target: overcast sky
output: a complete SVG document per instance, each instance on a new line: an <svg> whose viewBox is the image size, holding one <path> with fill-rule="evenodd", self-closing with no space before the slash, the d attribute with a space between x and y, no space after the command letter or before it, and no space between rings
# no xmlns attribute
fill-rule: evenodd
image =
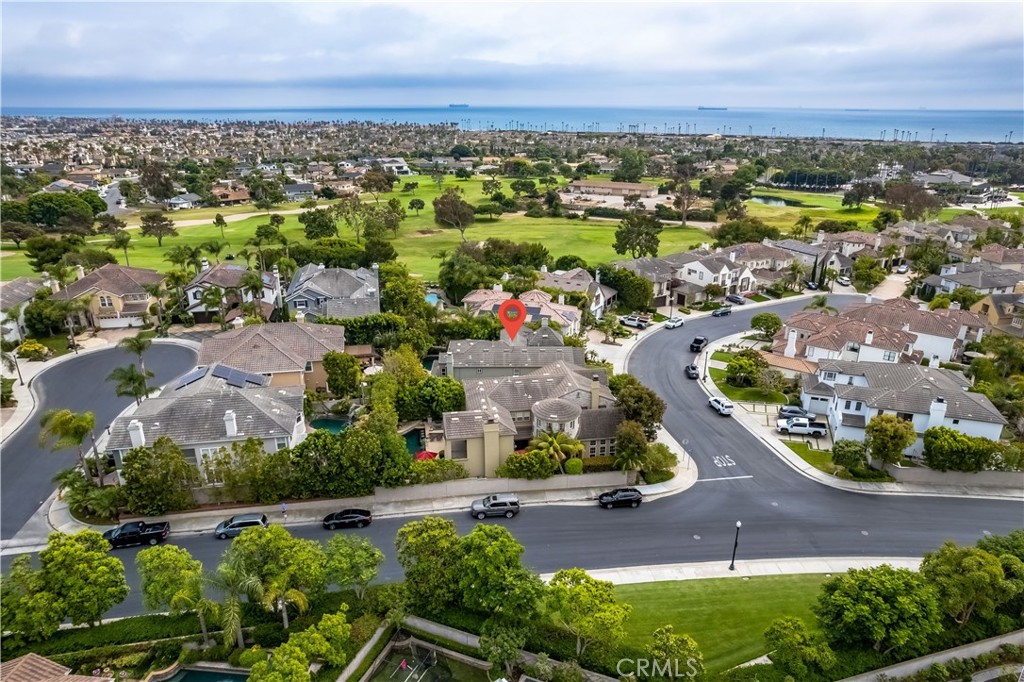
<svg viewBox="0 0 1024 682"><path fill-rule="evenodd" d="M207 2L2 2L2 106L211 108L399 105L408 106L471 102L475 105L691 106L699 104L770 107L812 107L1021 109L1024 101L1024 3L780 3L494 2L487 0L463 3Z"/></svg>

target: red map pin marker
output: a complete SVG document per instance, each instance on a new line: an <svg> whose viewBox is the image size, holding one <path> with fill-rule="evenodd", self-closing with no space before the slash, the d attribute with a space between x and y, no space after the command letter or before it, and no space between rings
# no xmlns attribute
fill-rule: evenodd
<svg viewBox="0 0 1024 682"><path fill-rule="evenodd" d="M498 311L498 317L509 336L510 340L514 339L525 321L527 312L524 304L520 301L516 299L508 299L501 304Z"/></svg>

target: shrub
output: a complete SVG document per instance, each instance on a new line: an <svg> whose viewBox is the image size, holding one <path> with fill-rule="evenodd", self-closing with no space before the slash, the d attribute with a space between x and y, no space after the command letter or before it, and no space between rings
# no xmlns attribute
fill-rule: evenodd
<svg viewBox="0 0 1024 682"><path fill-rule="evenodd" d="M200 631L198 620L192 613L178 615L148 615L122 619L105 623L96 627L59 630L44 641L33 643L31 650L39 655L48 656L75 651L150 641L160 639L198 635ZM28 649L15 647L6 639L3 643L3 654L5 659L27 653ZM211 627L212 632L218 631L216 627Z"/></svg>
<svg viewBox="0 0 1024 682"><path fill-rule="evenodd" d="M540 205L531 206L525 213L525 216L531 218L542 218L546 215L544 210Z"/></svg>
<svg viewBox="0 0 1024 682"><path fill-rule="evenodd" d="M257 645L252 646L254 647L241 652L238 657L238 665L247 668L251 668L256 662L267 660L268 652Z"/></svg>
<svg viewBox="0 0 1024 682"><path fill-rule="evenodd" d="M691 308L685 307L680 307L679 306L678 311L684 314L691 314L692 312Z"/></svg>
<svg viewBox="0 0 1024 682"><path fill-rule="evenodd" d="M620 219L624 218L627 214L625 210L609 207L591 207L584 210L584 217L594 217L613 218Z"/></svg>
<svg viewBox="0 0 1024 682"><path fill-rule="evenodd" d="M497 468L496 473L499 477L523 479L531 480L548 478L554 475L558 470L558 466L555 461L539 450L532 450L522 453L513 453L507 456L506 461Z"/></svg>
<svg viewBox="0 0 1024 682"><path fill-rule="evenodd" d="M13 397L14 378L5 378L0 379L0 407L10 407L16 405L17 401Z"/></svg>
<svg viewBox="0 0 1024 682"><path fill-rule="evenodd" d="M644 472L643 477L646 484L651 485L663 482L674 478L674 472L670 471L651 471L649 472Z"/></svg>
<svg viewBox="0 0 1024 682"><path fill-rule="evenodd" d="M606 472L615 470L613 456L597 456L583 459L583 469L584 473Z"/></svg>
<svg viewBox="0 0 1024 682"><path fill-rule="evenodd" d="M691 209L687 211L687 220L691 220L705 222L717 222L717 215L713 209L707 208L703 209Z"/></svg>
<svg viewBox="0 0 1024 682"><path fill-rule="evenodd" d="M568 459L564 464L565 473L569 475L578 475L583 473L584 467L583 461L581 459L573 457Z"/></svg>
<svg viewBox="0 0 1024 682"><path fill-rule="evenodd" d="M287 639L287 633L282 628L280 623L262 623L255 626L252 630L252 640L254 644L264 648L275 648L284 643Z"/></svg>
<svg viewBox="0 0 1024 682"><path fill-rule="evenodd" d="M380 625L382 621L381 617L373 613L367 613L362 616L354 620L351 624L351 632L350 637L353 641L361 644L369 640L373 634Z"/></svg>
<svg viewBox="0 0 1024 682"><path fill-rule="evenodd" d="M445 459L426 460L414 461L411 466L411 481L418 484L435 483L466 478L469 474L460 463Z"/></svg>
<svg viewBox="0 0 1024 682"><path fill-rule="evenodd" d="M17 350L18 357L34 361L40 361L46 359L51 351L45 346L37 341L32 339L28 339L19 346Z"/></svg>

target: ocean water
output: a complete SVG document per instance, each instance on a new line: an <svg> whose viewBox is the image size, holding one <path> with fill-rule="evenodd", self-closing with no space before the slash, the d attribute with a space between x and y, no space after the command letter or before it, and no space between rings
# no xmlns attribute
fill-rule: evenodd
<svg viewBox="0 0 1024 682"><path fill-rule="evenodd" d="M579 107L468 107L392 107L233 109L59 108L8 107L0 110L3 115L104 118L114 116L130 119L217 121L270 121L294 122L311 121L438 124L454 124L465 130L520 130L543 131L750 135L770 137L821 137L846 139L967 142L992 142L1019 141L1024 135L1024 110L927 110L732 108L728 109Z"/></svg>

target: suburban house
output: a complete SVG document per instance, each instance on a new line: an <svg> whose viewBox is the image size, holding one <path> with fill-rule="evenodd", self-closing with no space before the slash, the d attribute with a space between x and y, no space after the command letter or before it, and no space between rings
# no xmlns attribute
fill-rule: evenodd
<svg viewBox="0 0 1024 682"><path fill-rule="evenodd" d="M905 252L905 247L891 238L880 234L870 234L855 230L838 233L829 234L819 231L816 238L815 245L822 245L852 260L865 256L874 258L880 261L883 267L892 267L895 261L902 260ZM891 250L892 254L888 255Z"/></svg>
<svg viewBox="0 0 1024 682"><path fill-rule="evenodd" d="M651 198L657 196L657 187L640 183L618 182L599 180L576 180L569 183L567 191L583 194L611 195L618 196L638 195L642 197Z"/></svg>
<svg viewBox="0 0 1024 682"><path fill-rule="evenodd" d="M1020 273L1024 273L1024 248L1010 248L994 243L983 245L977 253L981 262L992 264L1005 270L1011 270Z"/></svg>
<svg viewBox="0 0 1024 682"><path fill-rule="evenodd" d="M1024 292L1016 290L1012 293L990 294L970 307L971 312L983 317L987 321L990 333L994 335L1006 335L1024 339Z"/></svg>
<svg viewBox="0 0 1024 682"><path fill-rule="evenodd" d="M732 251L710 254L700 251L674 253L661 259L674 268L674 283L675 303L685 304L687 300L680 295L703 292L703 288L710 284L716 284L722 287L727 294L743 293L755 289L755 278L751 270L741 263L736 262L737 251ZM681 284L683 290L677 291Z"/></svg>
<svg viewBox="0 0 1024 682"><path fill-rule="evenodd" d="M555 289L565 293L579 293L586 294L588 301L588 309L596 319L601 319L606 309L613 305L617 295L617 291L600 283L600 270L593 276L586 270L582 268L574 268L568 271L560 270L549 272L545 264L541 269L541 273L537 285L542 288Z"/></svg>
<svg viewBox="0 0 1024 682"><path fill-rule="evenodd" d="M526 323L556 322L563 334L574 335L579 334L583 316L579 308L564 303L564 295L559 295L557 302L552 301L552 295L540 290L530 290L517 297L526 307ZM479 289L468 293L462 300L463 306L477 316L487 313L497 314L501 304L513 297L511 293L503 291L501 284L495 284L492 289Z"/></svg>
<svg viewBox="0 0 1024 682"><path fill-rule="evenodd" d="M24 307L34 299L37 291L50 285L49 281L37 278L19 277L7 282L0 283L0 313L3 313L2 332L3 339L9 341L23 341L25 332Z"/></svg>
<svg viewBox="0 0 1024 682"><path fill-rule="evenodd" d="M192 193L186 193L171 198L166 201L165 205L168 210L178 210L195 208L201 206L203 201L199 195Z"/></svg>
<svg viewBox="0 0 1024 682"><path fill-rule="evenodd" d="M89 310L80 315L80 321L85 326L104 329L109 328L141 327L149 313L150 305L157 301L146 290L146 286L158 283L164 279L164 275L154 270L122 266L114 264L107 264L87 274L82 266L76 266L77 280L60 289L51 295L53 300L69 300L89 298Z"/></svg>
<svg viewBox="0 0 1024 682"><path fill-rule="evenodd" d="M916 335L898 328L891 328L847 318L815 312L802 311L790 316L773 338L772 353L789 358L796 358L819 363L825 360L838 359L862 362L875 362L888 363L913 362L914 345L917 339Z"/></svg>
<svg viewBox="0 0 1024 682"><path fill-rule="evenodd" d="M58 194L70 192L81 192L95 188L95 182L87 183L77 182L67 179L58 179L43 187L40 191L43 193Z"/></svg>
<svg viewBox="0 0 1024 682"><path fill-rule="evenodd" d="M379 313L379 289L377 269L360 268L356 270L340 268L325 268L323 264L308 264L299 269L292 279L284 299L290 310L303 314L306 321L313 321L323 317L346 319Z"/></svg>
<svg viewBox="0 0 1024 682"><path fill-rule="evenodd" d="M220 364L212 364L192 371L167 385L160 393L143 401L134 411L120 417L111 425L105 452L122 468L124 455L134 447L151 447L160 436L168 436L181 448L187 460L203 473L205 461L220 449L254 438L262 442L265 450L271 452L297 445L305 438L307 432L303 414L304 387L300 385L274 385L273 378Z"/></svg>
<svg viewBox="0 0 1024 682"><path fill-rule="evenodd" d="M793 239L785 239L771 243L776 247L784 250L792 254L794 261L800 262L808 271L817 263L819 268L823 266L828 269L834 270L841 275L848 275L852 273L852 266L853 262L851 258L840 253L837 249L831 248L823 243L809 244Z"/></svg>
<svg viewBox="0 0 1024 682"><path fill-rule="evenodd" d="M973 290L980 294L1007 293L1013 292L1015 285L1024 279L1024 274L1018 271L1005 269L985 262L975 263L955 263L942 265L939 274L930 275L922 281L923 296L955 292L957 288L965 287Z"/></svg>
<svg viewBox="0 0 1024 682"><path fill-rule="evenodd" d="M585 366L584 349L562 345L561 335L549 328L542 327L535 331L522 328L512 344L507 339L498 341L472 340L451 340L446 351L440 355L432 370L436 374L462 380L477 378L488 378L525 375L540 368L560 361L572 366Z"/></svg>
<svg viewBox="0 0 1024 682"><path fill-rule="evenodd" d="M801 398L804 408L821 415L826 415L835 439L864 440L866 425L874 416L891 413L913 423L918 439L906 452L908 456L919 457L924 449L920 436L930 427L945 426L969 435L998 440L1006 420L985 395L968 391L971 382L959 372L914 364L898 364L836 360L819 361L817 372L804 383Z"/></svg>
<svg viewBox="0 0 1024 682"><path fill-rule="evenodd" d="M230 322L241 314L240 304L254 302L255 298L252 291L243 288L241 284L243 278L250 270L244 266L227 263L220 263L211 267L206 258L201 261L201 271L185 286L184 291L188 306L186 310L199 322L210 322L219 312L218 306L206 306L202 301L204 292L213 287L219 288L223 293L222 304L227 311L224 322ZM262 272L261 276L263 281L263 288L258 301L265 319L273 319L281 296L280 279L277 272Z"/></svg>
<svg viewBox="0 0 1024 682"><path fill-rule="evenodd" d="M220 206L226 206L237 205L249 202L251 197L248 189L241 187L226 186L222 187L214 187L211 194Z"/></svg>
<svg viewBox="0 0 1024 682"><path fill-rule="evenodd" d="M877 302L869 295L864 303L853 304L840 312L843 318L852 319L871 324L876 329L901 329L916 335L914 350L919 352L934 365L940 362L958 362L961 356L965 342L981 342L986 325L986 319L974 313L957 307L932 311L923 310L907 299L901 297Z"/></svg>
<svg viewBox="0 0 1024 682"><path fill-rule="evenodd" d="M325 390L327 378L322 361L327 352L347 352L358 357L368 347L345 347L344 327L339 325L323 325L293 322L244 326L220 333L202 342L197 363L200 367L221 364L247 373L269 377L271 386L304 386L309 390Z"/></svg>
<svg viewBox="0 0 1024 682"><path fill-rule="evenodd" d="M465 389L467 408L463 411L444 413L443 420L445 450L449 458L463 464L471 476L493 476L508 454L527 445L530 439L543 432L564 432L584 443L584 457L614 455L617 429L623 418L607 385L607 374L564 360L557 360L523 374L511 374L512 367L504 366L505 374L466 378L462 380ZM545 346L550 351L564 346Z"/></svg>
<svg viewBox="0 0 1024 682"><path fill-rule="evenodd" d="M663 259L643 257L630 260L613 262L614 266L628 270L650 282L653 289L652 304L655 308L672 304L672 287L676 268Z"/></svg>
<svg viewBox="0 0 1024 682"><path fill-rule="evenodd" d="M368 166L379 165L385 173L389 172L399 176L404 176L413 175L412 171L404 158L398 157L382 157L378 158L364 158L359 160L359 164Z"/></svg>
<svg viewBox="0 0 1024 682"><path fill-rule="evenodd" d="M114 679L109 676L79 675L70 674L72 669L34 653L28 653L18 657L0 663L0 678L5 682L110 682Z"/></svg>
<svg viewBox="0 0 1024 682"><path fill-rule="evenodd" d="M299 183L295 184L287 184L283 185L282 190L288 202L293 202L302 201L310 198L314 198L315 194L315 186L311 183Z"/></svg>

